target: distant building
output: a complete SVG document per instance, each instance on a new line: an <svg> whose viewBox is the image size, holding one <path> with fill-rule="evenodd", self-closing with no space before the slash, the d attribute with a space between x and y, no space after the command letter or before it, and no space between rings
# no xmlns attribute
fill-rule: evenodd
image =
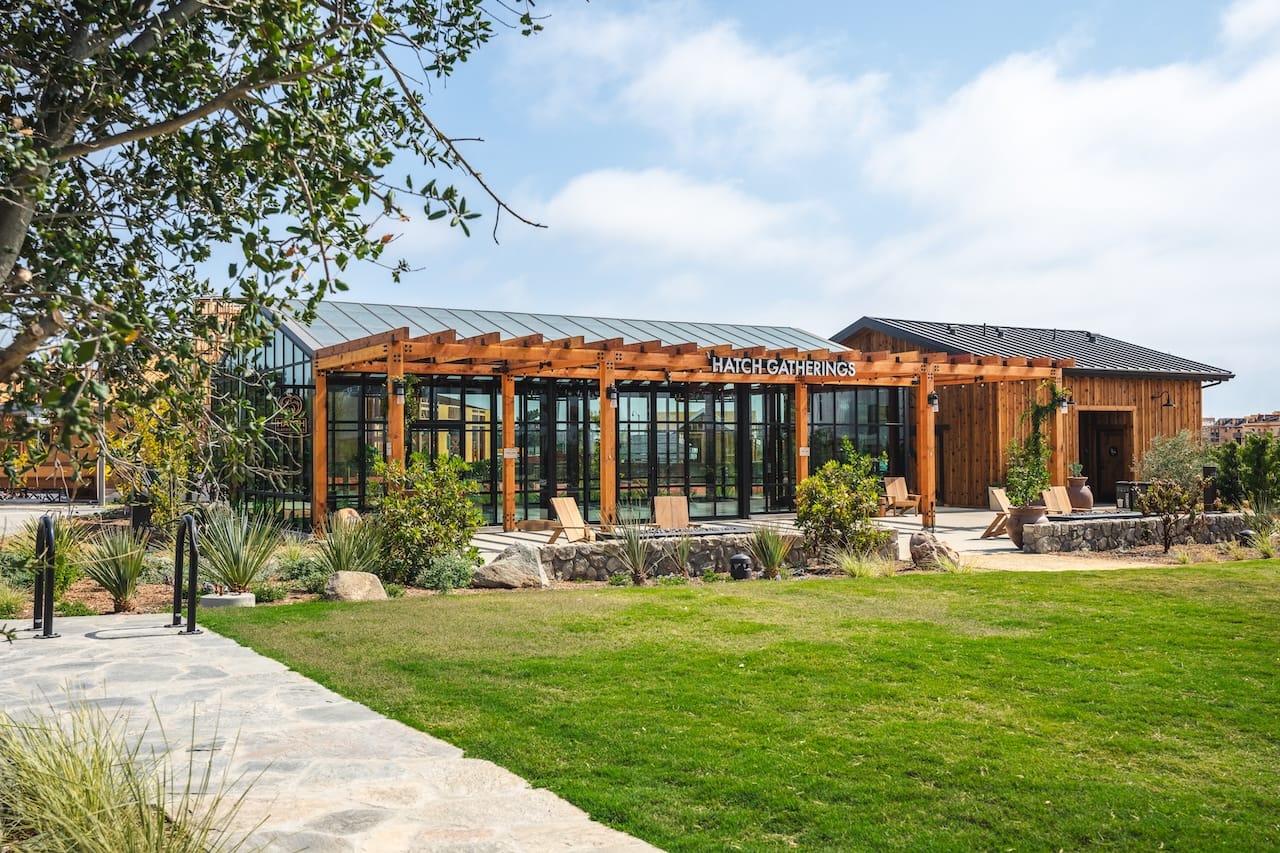
<svg viewBox="0 0 1280 853"><path fill-rule="evenodd" d="M1204 418L1202 429L1203 439L1206 444L1216 446L1229 442L1243 443L1250 434L1268 434L1280 440L1280 410L1266 414L1253 414L1243 417L1217 418Z"/></svg>

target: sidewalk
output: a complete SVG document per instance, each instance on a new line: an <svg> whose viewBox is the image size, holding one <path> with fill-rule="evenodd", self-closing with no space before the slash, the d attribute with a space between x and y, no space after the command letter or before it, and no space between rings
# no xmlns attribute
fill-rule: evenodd
<svg viewBox="0 0 1280 853"><path fill-rule="evenodd" d="M657 848L590 820L581 810L490 762L466 758L461 750L343 698L279 664L212 632L180 636L166 614L55 618L56 639L36 640L32 631L21 631L13 644L0 643L0 710L14 717L63 711L78 700L126 717L129 732L142 734L145 748L168 753L173 769L185 774L194 748L197 773L212 759L215 777L252 785L231 828L252 833L252 845L264 850L333 853L360 851L651 851Z"/></svg>

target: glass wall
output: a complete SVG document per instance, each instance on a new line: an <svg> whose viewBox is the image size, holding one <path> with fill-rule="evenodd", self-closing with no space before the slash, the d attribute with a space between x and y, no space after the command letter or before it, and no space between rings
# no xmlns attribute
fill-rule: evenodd
<svg viewBox="0 0 1280 853"><path fill-rule="evenodd" d="M888 473L904 473L906 469L906 390L899 388L883 388L861 387L837 388L826 386L810 389L810 471L838 456L843 438L849 438L857 451L874 456L884 452L887 458Z"/></svg>
<svg viewBox="0 0 1280 853"><path fill-rule="evenodd" d="M363 509L369 505L369 487L372 481L374 462L385 454L387 389L385 378L380 376L349 376L329 375L328 380L328 458L329 506L331 510L347 507Z"/></svg>

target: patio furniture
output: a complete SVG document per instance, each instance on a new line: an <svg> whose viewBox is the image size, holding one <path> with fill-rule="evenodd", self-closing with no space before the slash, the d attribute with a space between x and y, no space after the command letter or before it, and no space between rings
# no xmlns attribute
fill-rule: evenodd
<svg viewBox="0 0 1280 853"><path fill-rule="evenodd" d="M565 537L567 542L594 541L596 537L595 531L586 524L576 503L576 499L572 497L556 497L549 500L559 522L559 526L548 540L548 544L554 543L562 533Z"/></svg>
<svg viewBox="0 0 1280 853"><path fill-rule="evenodd" d="M908 493L905 477L885 477L884 482L886 497L886 510L892 514L900 516L905 514L908 509L913 510L918 514L921 495Z"/></svg>
<svg viewBox="0 0 1280 853"><path fill-rule="evenodd" d="M1049 513L1070 515L1073 511L1065 486L1055 486L1042 490L1042 497Z"/></svg>
<svg viewBox="0 0 1280 853"><path fill-rule="evenodd" d="M989 506L997 514L980 537L981 539L992 538L1007 534L1007 525L1011 506L1004 488L988 486Z"/></svg>
<svg viewBox="0 0 1280 853"><path fill-rule="evenodd" d="M655 526L660 529L677 530L698 526L690 522L688 511L688 501L686 496L680 495L678 496L658 496L654 498L654 514Z"/></svg>

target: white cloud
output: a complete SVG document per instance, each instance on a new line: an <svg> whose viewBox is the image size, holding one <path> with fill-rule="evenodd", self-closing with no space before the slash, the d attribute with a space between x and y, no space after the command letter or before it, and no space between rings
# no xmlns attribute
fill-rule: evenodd
<svg viewBox="0 0 1280 853"><path fill-rule="evenodd" d="M1222 38L1229 45L1240 46L1275 37L1280 33L1280 0L1239 0L1224 13L1222 21Z"/></svg>

